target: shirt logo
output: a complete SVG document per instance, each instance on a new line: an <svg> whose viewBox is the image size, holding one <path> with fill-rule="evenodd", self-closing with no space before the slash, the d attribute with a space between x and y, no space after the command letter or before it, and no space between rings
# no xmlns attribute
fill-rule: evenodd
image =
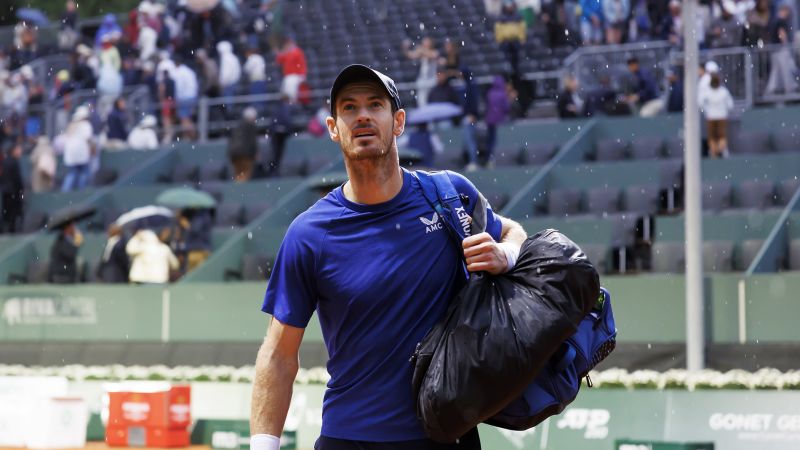
<svg viewBox="0 0 800 450"><path fill-rule="evenodd" d="M426 234L438 230L442 230L442 222L440 222L438 213L434 212L433 216L429 219L425 217L419 217L419 219L425 226L426 230Z"/></svg>

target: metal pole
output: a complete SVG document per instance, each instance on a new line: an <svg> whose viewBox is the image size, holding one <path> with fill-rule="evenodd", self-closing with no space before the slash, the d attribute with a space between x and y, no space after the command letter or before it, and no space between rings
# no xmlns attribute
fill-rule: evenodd
<svg viewBox="0 0 800 450"><path fill-rule="evenodd" d="M698 102L698 47L696 23L697 0L685 0L683 4L684 52L684 118L685 144L684 161L685 165L684 180L686 255L686 336L687 370L692 371L701 370L704 366L704 347L705 341L702 260L702 244L701 199L700 122Z"/></svg>
<svg viewBox="0 0 800 450"><path fill-rule="evenodd" d="M199 141L203 143L207 142L208 138L209 114L209 108L208 97L202 96L199 101L198 116L198 129Z"/></svg>

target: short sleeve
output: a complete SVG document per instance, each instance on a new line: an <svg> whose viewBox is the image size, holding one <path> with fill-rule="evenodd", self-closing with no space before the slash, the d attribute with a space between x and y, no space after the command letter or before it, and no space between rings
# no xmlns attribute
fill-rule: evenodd
<svg viewBox="0 0 800 450"><path fill-rule="evenodd" d="M315 310L318 297L316 288L315 275L316 258L314 249L322 248L313 242L321 233L312 231L312 227L302 223L304 215L300 215L289 228L279 250L267 288L263 304L261 309L283 323L300 328L306 327Z"/></svg>
<svg viewBox="0 0 800 450"><path fill-rule="evenodd" d="M471 181L462 175L451 171L447 171L450 178L459 193L467 196L469 200L466 208L469 215L472 216L478 200L480 193ZM487 201L486 222L486 230L496 241L500 241L502 233L502 223L498 215L493 212L491 206Z"/></svg>

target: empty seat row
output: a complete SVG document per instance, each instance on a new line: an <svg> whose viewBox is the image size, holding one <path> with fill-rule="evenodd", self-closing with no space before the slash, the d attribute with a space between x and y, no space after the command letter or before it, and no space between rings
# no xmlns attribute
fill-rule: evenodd
<svg viewBox="0 0 800 450"><path fill-rule="evenodd" d="M583 190L578 188L557 188L548 193L547 214L559 216L573 216L583 214L601 215L627 211L648 214L653 214L666 209L665 204L664 191L656 183L652 184L631 186L623 188L603 186ZM702 201L704 210L717 211L734 208L764 209L785 206L800 187L800 177L775 183L769 180L750 180L741 183L734 188L733 183L727 181L707 182L703 184Z"/></svg>
<svg viewBox="0 0 800 450"><path fill-rule="evenodd" d="M702 250L703 262L703 271L711 272L746 271L765 242L760 239L750 239L743 241L737 245L729 241L704 241ZM685 272L685 243L681 241L671 241L653 243L651 256L653 272L680 273ZM800 239L790 240L786 253L779 262L781 267L795 271L800 269Z"/></svg>
<svg viewBox="0 0 800 450"><path fill-rule="evenodd" d="M684 151L684 142L682 137L671 137L666 139L655 136L646 136L628 140L621 138L615 138L601 139L596 142L593 152L587 155L587 159L599 161L612 161L629 159L642 160L664 158L682 158ZM754 154L774 152L795 152L800 151L800 131L788 130L780 130L771 135L769 131L758 130L756 131L742 131L733 136L729 137L729 145L731 154Z"/></svg>
<svg viewBox="0 0 800 450"><path fill-rule="evenodd" d="M188 163L179 163L173 166L169 172L159 176L158 181L164 183L204 183L233 179L233 170L226 161L211 161L199 165ZM304 155L285 154L279 165L277 176L307 176L325 168L336 160L336 156L329 153L317 153L308 156ZM256 163L254 176L261 176L272 173L266 163Z"/></svg>
<svg viewBox="0 0 800 450"><path fill-rule="evenodd" d="M503 167L543 165L549 161L555 154L558 150L558 145L554 143L537 143L514 147L500 147L494 150L493 159L496 166ZM435 157L434 163L434 167L440 169L452 169L457 170L463 168L468 162L467 156L465 150L461 148L449 147Z"/></svg>

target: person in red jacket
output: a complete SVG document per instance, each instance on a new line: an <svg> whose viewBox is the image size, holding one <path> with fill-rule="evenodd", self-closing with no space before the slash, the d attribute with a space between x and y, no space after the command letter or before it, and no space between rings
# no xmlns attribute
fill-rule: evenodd
<svg viewBox="0 0 800 450"><path fill-rule="evenodd" d="M298 94L301 84L306 81L307 67L305 55L303 51L295 42L291 37L285 37L280 51L276 57L276 62L281 66L283 77L280 90L281 94L285 95L292 103L296 103L298 99Z"/></svg>

